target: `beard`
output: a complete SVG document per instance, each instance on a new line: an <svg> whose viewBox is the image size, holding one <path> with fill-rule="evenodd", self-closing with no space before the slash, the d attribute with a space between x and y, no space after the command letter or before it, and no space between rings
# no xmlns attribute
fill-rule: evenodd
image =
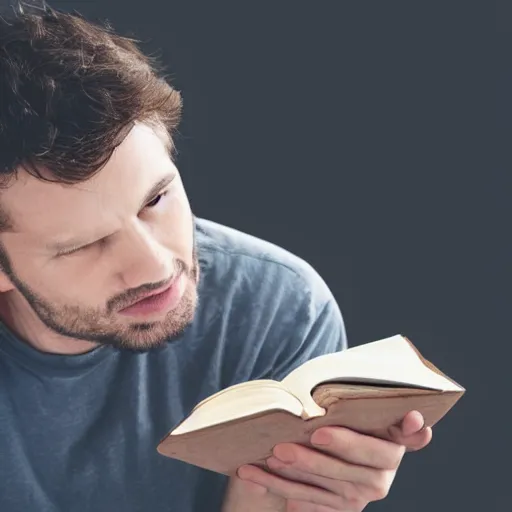
<svg viewBox="0 0 512 512"><path fill-rule="evenodd" d="M106 308L94 308L76 305L60 305L44 298L18 277L4 255L0 255L3 270L43 324L52 331L66 337L95 342L101 345L107 345L120 349L138 351L147 351L178 339L192 322L197 305L197 286L199 275L199 264L194 247L192 267L180 260L175 260L175 276L183 274L186 284L182 298L175 308L168 312L164 319L159 321L127 323L125 318L122 323L117 316L118 305L127 303L134 298L162 287L166 282L150 284L139 287L135 290L129 290L108 300Z"/></svg>

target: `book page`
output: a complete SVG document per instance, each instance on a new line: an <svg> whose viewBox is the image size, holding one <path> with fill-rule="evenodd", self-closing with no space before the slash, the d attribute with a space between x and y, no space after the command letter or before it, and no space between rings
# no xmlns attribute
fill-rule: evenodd
<svg viewBox="0 0 512 512"><path fill-rule="evenodd" d="M178 435L264 412L272 410L282 410L300 417L303 411L303 407L300 401L286 390L279 382L268 380L257 380L242 383L223 390L205 399L194 408L191 414L177 428L172 431L170 435Z"/></svg>
<svg viewBox="0 0 512 512"><path fill-rule="evenodd" d="M408 387L417 387L440 391L462 391L461 387L430 369L423 363L416 352L405 338L399 335L356 347L337 353L320 356L307 362L289 374L281 383L303 402L308 417L320 415L319 407L315 404L311 397L311 391L318 384L329 381L345 382L360 382L364 384L375 384L394 385Z"/></svg>

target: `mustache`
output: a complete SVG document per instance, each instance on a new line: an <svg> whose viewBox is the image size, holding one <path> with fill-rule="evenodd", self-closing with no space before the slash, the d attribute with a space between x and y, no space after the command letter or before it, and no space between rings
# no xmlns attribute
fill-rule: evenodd
<svg viewBox="0 0 512 512"><path fill-rule="evenodd" d="M126 291L110 299L107 303L107 312L110 314L115 311L123 309L145 298L154 291L166 288L170 285L184 273L188 275L190 273L186 264L180 260L176 260L173 274L171 277L155 283L149 283Z"/></svg>

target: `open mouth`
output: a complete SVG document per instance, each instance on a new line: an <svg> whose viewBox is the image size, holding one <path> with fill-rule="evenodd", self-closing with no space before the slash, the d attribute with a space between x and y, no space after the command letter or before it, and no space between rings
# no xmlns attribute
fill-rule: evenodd
<svg viewBox="0 0 512 512"><path fill-rule="evenodd" d="M119 311L119 314L131 316L166 312L176 307L183 295L185 287L185 276L180 274L169 284L165 288L154 291L127 307Z"/></svg>

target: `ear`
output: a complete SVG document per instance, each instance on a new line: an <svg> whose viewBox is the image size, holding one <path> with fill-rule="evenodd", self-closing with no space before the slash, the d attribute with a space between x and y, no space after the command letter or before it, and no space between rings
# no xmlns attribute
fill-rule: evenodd
<svg viewBox="0 0 512 512"><path fill-rule="evenodd" d="M15 287L5 272L3 272L0 268L0 293L4 293L13 290Z"/></svg>

